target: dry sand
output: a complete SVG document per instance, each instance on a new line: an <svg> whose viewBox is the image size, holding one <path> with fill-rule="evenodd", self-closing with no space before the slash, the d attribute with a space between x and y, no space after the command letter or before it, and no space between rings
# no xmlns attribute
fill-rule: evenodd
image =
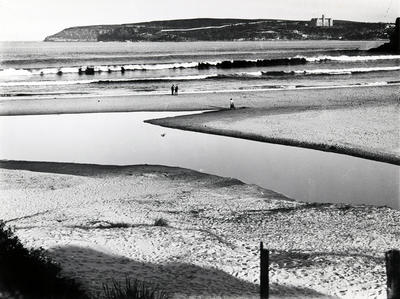
<svg viewBox="0 0 400 299"><path fill-rule="evenodd" d="M184 169L159 166L132 166L126 167L27 162L2 162L0 164L1 209L0 218L16 228L16 233L26 245L48 249L55 260L61 264L64 274L82 281L87 289L95 295L100 291L103 282L109 282L111 278L123 280L127 276L158 284L176 298L257 298L259 267L258 241L263 240L271 251L271 266L270 275L272 298L386 298L385 287L384 251L400 247L400 211L382 207L312 204L296 202L274 192L252 185L246 185L235 179L218 177ZM169 227L153 226L157 218L167 219Z"/></svg>

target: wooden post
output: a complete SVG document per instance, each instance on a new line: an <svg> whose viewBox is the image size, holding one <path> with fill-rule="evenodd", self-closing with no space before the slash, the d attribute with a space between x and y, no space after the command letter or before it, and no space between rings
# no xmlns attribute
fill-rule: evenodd
<svg viewBox="0 0 400 299"><path fill-rule="evenodd" d="M261 242L260 245L260 298L264 299L268 299L269 295L269 252L268 250L263 248L263 242Z"/></svg>
<svg viewBox="0 0 400 299"><path fill-rule="evenodd" d="M398 250L391 250L385 253L386 266L387 280L387 298L390 299L400 299L400 251Z"/></svg>

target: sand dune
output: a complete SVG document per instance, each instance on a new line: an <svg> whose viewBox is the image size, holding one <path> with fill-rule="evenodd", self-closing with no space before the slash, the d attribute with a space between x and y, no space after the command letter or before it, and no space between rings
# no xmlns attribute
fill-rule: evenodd
<svg viewBox="0 0 400 299"><path fill-rule="evenodd" d="M259 260L258 249L259 241L263 240L271 251L271 286L272 298L365 298L370 297L385 298L385 286L384 251L400 247L398 236L400 212L387 208L323 204L307 204L294 201L274 192L233 179L214 176L179 168L146 165L123 167L52 163L2 161L0 175L1 201L0 218L16 228L16 233L27 246L46 248L61 265L65 275L79 279L91 293L98 294L103 283L113 279L124 280L126 276L141 279L158 285L176 298L256 298L258 290ZM170 225L163 227L153 225L157 218L164 218Z"/></svg>

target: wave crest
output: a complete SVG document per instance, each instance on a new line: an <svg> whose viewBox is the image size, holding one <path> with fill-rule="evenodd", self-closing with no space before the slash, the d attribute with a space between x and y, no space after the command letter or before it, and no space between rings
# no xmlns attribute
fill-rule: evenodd
<svg viewBox="0 0 400 299"><path fill-rule="evenodd" d="M299 56L288 58L262 59L244 60L226 60L216 61L194 62L169 63L153 64L135 64L113 65L80 66L34 69L16 69L12 68L4 69L0 69L0 77L13 77L37 75L47 75L56 74L60 75L64 74L73 73L92 75L96 73L107 72L144 71L148 71L180 69L184 69L195 68L200 70L213 68L222 69L247 68L256 67L290 66L301 65L309 63L320 63L332 61L339 62L356 62L380 60L400 60L400 55L380 55L358 56L348 56L344 55L338 56L330 56L324 55L312 57Z"/></svg>
<svg viewBox="0 0 400 299"><path fill-rule="evenodd" d="M348 55L332 56L323 55L321 56L310 57L298 56L295 57L299 58L303 58L308 62L313 62L311 63L318 62L335 61L338 62L359 62L366 61L387 60L400 60L400 55L377 55L355 56L346 56Z"/></svg>
<svg viewBox="0 0 400 299"><path fill-rule="evenodd" d="M107 79L79 80L63 80L51 81L47 80L37 81L20 81L0 83L0 86L30 86L63 85L86 84L112 84L135 83L166 82L172 81L217 80L229 79L234 80L251 80L271 77L302 76L313 76L350 75L362 73L393 71L400 71L400 66L395 66L393 67L380 67L360 68L338 69L314 69L290 71L270 71L264 72L260 71L252 72L243 72L228 74L210 74L198 75L178 76L164 77L142 78Z"/></svg>

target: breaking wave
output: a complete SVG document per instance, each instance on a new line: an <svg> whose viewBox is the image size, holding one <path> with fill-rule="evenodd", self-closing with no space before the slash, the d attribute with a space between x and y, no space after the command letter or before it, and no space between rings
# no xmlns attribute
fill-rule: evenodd
<svg viewBox="0 0 400 299"><path fill-rule="evenodd" d="M44 68L40 69L19 69L9 68L0 70L0 77L13 77L37 75L41 75L56 74L60 75L64 74L73 73L91 75L96 73L107 72L143 71L185 69L191 68L202 69L207 69L214 68L221 69L240 68L273 66L296 65L300 65L308 62L303 58L283 58L281 59L270 59L248 60L229 60L219 61L197 62L170 63L156 64L138 64L112 65L87 66L77 67Z"/></svg>
<svg viewBox="0 0 400 299"><path fill-rule="evenodd" d="M35 69L15 69L11 68L0 70L0 77L12 77L23 76L40 75L57 74L59 75L71 73L84 74L91 75L95 73L108 72L142 71L153 70L179 69L188 68L196 68L199 64L191 61L186 63L176 63L154 64L132 64L112 66L112 65L107 66L107 65L92 66L72 67L49 68Z"/></svg>
<svg viewBox="0 0 400 299"><path fill-rule="evenodd" d="M358 62L367 61L388 60L400 60L400 55L379 55L357 56L346 56L348 55L332 56L323 55L321 56L310 57L296 56L298 58L302 58L306 59L307 62L325 62L329 61L344 62Z"/></svg>
<svg viewBox="0 0 400 299"><path fill-rule="evenodd" d="M312 69L308 70L286 71L278 71L262 72L262 76L277 76L300 75L349 75L361 73L378 72L392 71L396 71L400 70L400 66L394 66L392 67L378 67L360 68L338 69Z"/></svg>
<svg viewBox="0 0 400 299"><path fill-rule="evenodd" d="M60 75L73 73L91 75L96 73L107 72L109 73L114 72L137 71L171 70L176 69L188 69L192 68L201 70L214 68L219 69L229 69L240 68L261 67L288 66L303 65L309 63L320 63L332 61L339 62L355 62L381 60L400 60L400 55L380 55L358 56L349 56L345 55L337 56L327 56L325 55L312 57L298 56L290 58L263 59L245 60L226 60L216 61L194 62L171 63L151 64L135 64L113 65L83 66L79 66L52 68L30 69L13 69L15 68L0 69L0 78L10 78L37 75L43 75L56 74Z"/></svg>
<svg viewBox="0 0 400 299"><path fill-rule="evenodd" d="M164 77L142 78L105 79L65 80L49 81L51 80L31 81L0 82L0 86L35 86L58 85L92 84L112 84L135 83L167 82L170 81L183 81L206 80L221 80L225 79L236 80L234 79L241 80L267 79L271 77L311 76L319 76L349 75L373 72L400 71L400 66L394 66L392 67L379 67L359 68L337 69L313 69L290 71L269 71L241 72L229 74L210 74L198 75L178 76Z"/></svg>

